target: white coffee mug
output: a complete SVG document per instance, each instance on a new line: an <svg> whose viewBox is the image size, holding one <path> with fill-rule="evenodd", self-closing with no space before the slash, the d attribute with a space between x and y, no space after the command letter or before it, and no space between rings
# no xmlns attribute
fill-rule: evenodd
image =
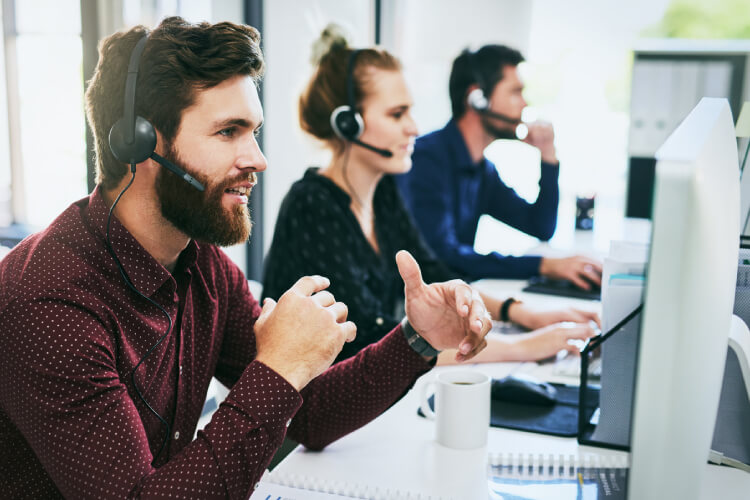
<svg viewBox="0 0 750 500"><path fill-rule="evenodd" d="M482 373L471 371L446 371L437 375L435 379L426 383L422 389L421 410L427 418L436 421L436 441L447 447L459 449L473 449L486 445L490 418L490 378ZM429 407L428 398L432 386L435 386L435 412Z"/></svg>

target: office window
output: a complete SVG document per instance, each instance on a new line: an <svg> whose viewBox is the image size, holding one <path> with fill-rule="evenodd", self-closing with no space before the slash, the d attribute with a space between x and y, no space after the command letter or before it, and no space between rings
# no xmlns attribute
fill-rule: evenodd
<svg viewBox="0 0 750 500"><path fill-rule="evenodd" d="M9 225L12 221L11 192L11 174L10 149L8 123L8 100L0 97L0 227ZM6 96L5 45L4 37L0 37L0 96ZM3 12L0 8L0 26L3 26Z"/></svg>
<svg viewBox="0 0 750 500"><path fill-rule="evenodd" d="M3 4L4 18L4 68L7 85L4 93L7 97L6 122L9 128L11 168L2 168L3 158L0 157L0 210L8 207L3 205L2 190L7 183L10 170L11 213L13 221L43 227L73 201L86 195L86 181L80 7L79 0L5 0Z"/></svg>
<svg viewBox="0 0 750 500"><path fill-rule="evenodd" d="M154 27L165 17L177 15L182 17L191 22L212 21L213 2L207 2L203 0L131 0L122 4L122 12L123 24L128 27L139 24ZM228 19L238 21L240 19Z"/></svg>

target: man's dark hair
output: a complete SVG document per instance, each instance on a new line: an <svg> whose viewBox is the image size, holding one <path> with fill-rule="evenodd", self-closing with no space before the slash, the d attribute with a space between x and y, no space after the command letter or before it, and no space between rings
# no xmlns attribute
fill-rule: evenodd
<svg viewBox="0 0 750 500"><path fill-rule="evenodd" d="M260 34L255 28L228 22L191 24L179 17L168 17L150 33L141 59L136 88L136 114L150 121L162 136L168 148L179 129L183 111L194 103L196 91L212 88L230 78L240 75L250 76L257 82L263 76L264 64L260 43ZM87 117L95 140L97 182L105 189L111 189L118 184L128 170L126 165L116 160L109 149L108 136L111 127L123 114L124 92L128 62L134 46L149 31L143 26L137 26L129 30L116 33L102 40L99 45L99 59L85 96Z"/></svg>
<svg viewBox="0 0 750 500"><path fill-rule="evenodd" d="M452 108L453 119L458 119L465 113L467 105L466 98L469 87L476 84L480 86L488 99L495 86L503 77L503 67L508 66L516 66L525 60L519 51L503 45L486 45L474 52L466 49L453 61L449 82L449 90Z"/></svg>

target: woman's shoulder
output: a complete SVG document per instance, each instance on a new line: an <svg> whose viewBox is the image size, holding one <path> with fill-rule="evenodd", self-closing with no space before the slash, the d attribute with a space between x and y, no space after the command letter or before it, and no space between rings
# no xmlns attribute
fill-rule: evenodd
<svg viewBox="0 0 750 500"><path fill-rule="evenodd" d="M295 212L302 211L308 211L322 204L328 203L333 199L332 194L328 188L318 181L319 174L315 173L311 173L311 167L302 178L293 183L284 197L281 206L281 211L291 211Z"/></svg>
<svg viewBox="0 0 750 500"><path fill-rule="evenodd" d="M319 174L315 168L309 168L303 177L293 184L283 199L278 213L277 224L293 223L296 229L301 225L306 225L314 221L318 224L324 221L341 220L349 209L350 198L345 193L329 179Z"/></svg>
<svg viewBox="0 0 750 500"><path fill-rule="evenodd" d="M303 206L307 209L322 202L332 202L338 200L341 194L345 194L329 179L319 173L320 169L317 167L310 167L306 171L303 177L292 184L290 189L285 197L285 202Z"/></svg>

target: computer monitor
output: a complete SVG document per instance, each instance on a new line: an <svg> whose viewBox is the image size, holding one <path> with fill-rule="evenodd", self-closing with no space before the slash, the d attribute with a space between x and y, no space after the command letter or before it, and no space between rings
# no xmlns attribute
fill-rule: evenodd
<svg viewBox="0 0 750 500"><path fill-rule="evenodd" d="M740 231L739 169L737 147L729 104L726 99L703 98L657 152L652 236L638 352L631 439L631 470L628 488L628 498L697 498L700 492L713 433L721 388L733 307Z"/></svg>

